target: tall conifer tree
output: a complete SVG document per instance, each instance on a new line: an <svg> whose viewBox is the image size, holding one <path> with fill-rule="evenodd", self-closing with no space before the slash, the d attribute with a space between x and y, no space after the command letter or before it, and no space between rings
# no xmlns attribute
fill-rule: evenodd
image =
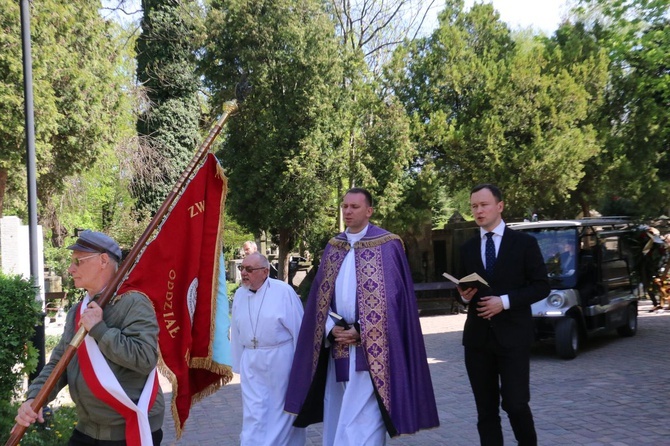
<svg viewBox="0 0 670 446"><path fill-rule="evenodd" d="M114 26L99 15L100 1L86 0L74 2L45 0L31 3L31 36L35 121L38 209L39 224L51 230L54 243L58 247L66 234L73 229L61 226L58 205L52 201L63 190L68 179L92 166L102 151L109 149L116 139L115 128L121 115L119 104L122 99L121 78L116 69L120 55L116 47ZM19 2L8 0L0 1L0 116L0 210L9 208L23 217L25 210L25 162L24 99ZM5 191L9 200L5 203Z"/></svg>
<svg viewBox="0 0 670 446"><path fill-rule="evenodd" d="M201 109L198 97L199 83L196 73L196 50L198 46L197 38L201 24L201 13L198 2L186 2L174 0L143 0L142 33L137 43L137 72L139 81L146 91L146 108L138 119L137 129L145 144L164 153L171 164L163 166L152 166L154 173L152 180L138 179L133 183L133 192L137 200L138 210L154 214L187 166L199 142L199 122Z"/></svg>

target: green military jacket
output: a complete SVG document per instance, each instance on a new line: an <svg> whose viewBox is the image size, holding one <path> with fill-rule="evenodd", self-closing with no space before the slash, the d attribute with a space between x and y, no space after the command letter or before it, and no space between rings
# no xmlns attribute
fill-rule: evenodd
<svg viewBox="0 0 670 446"><path fill-rule="evenodd" d="M158 358L158 335L159 329L152 304L146 296L135 292L131 292L115 298L106 305L103 312L103 320L94 326L88 334L96 340L100 350L129 398L137 403L144 387L147 377L157 364ZM93 396L81 373L76 353L57 385L48 397L48 401L53 400L61 389L67 385L72 399L75 403L78 416L77 430L96 439L117 441L125 439L125 419L117 412L105 403ZM30 385L26 395L28 399L35 397L58 362L78 329L75 325L75 318L79 305L75 305L68 311L63 335L52 353L49 361ZM164 399L160 388L156 400L148 415L152 433L162 427L164 414Z"/></svg>

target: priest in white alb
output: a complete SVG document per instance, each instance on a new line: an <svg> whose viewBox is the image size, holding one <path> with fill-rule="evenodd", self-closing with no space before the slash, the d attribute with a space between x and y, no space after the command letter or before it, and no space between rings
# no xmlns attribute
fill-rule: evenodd
<svg viewBox="0 0 670 446"><path fill-rule="evenodd" d="M240 438L242 446L301 446L305 444L305 429L293 427L294 416L283 411L288 380L303 315L303 305L292 287L281 281L269 278L269 262L264 256L257 252L246 256L240 266L242 285L235 293L232 307L231 338L233 361L233 371L240 374L243 405L243 424Z"/></svg>

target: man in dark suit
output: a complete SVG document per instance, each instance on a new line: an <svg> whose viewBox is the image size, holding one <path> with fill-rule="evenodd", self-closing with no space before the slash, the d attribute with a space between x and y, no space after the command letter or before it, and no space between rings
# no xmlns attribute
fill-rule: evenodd
<svg viewBox="0 0 670 446"><path fill-rule="evenodd" d="M536 240L530 235L507 228L502 218L504 206L500 190L492 184L481 184L471 190L471 208L480 232L479 236L472 238L461 247L461 277L475 272L486 279L490 287L459 289L463 302L469 305L463 336L465 363L478 411L478 429L482 446L503 445L503 437L499 412L499 403L502 396L502 407L507 413L517 441L522 446L537 445L537 439L530 405L529 375L530 365L530 347L534 337L530 305L546 297L550 291L545 264Z"/></svg>

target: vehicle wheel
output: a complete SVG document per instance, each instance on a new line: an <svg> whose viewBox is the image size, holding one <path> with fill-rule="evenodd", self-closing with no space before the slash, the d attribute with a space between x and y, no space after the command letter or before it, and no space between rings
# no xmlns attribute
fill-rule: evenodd
<svg viewBox="0 0 670 446"><path fill-rule="evenodd" d="M636 305L629 305L626 310L627 313L625 325L617 328L617 331L620 336L627 337L636 335L638 322L637 319L638 313Z"/></svg>
<svg viewBox="0 0 670 446"><path fill-rule="evenodd" d="M574 319L567 317L557 321L555 328L555 346L558 356L564 359L574 359L577 355L579 344L579 335L576 322Z"/></svg>

